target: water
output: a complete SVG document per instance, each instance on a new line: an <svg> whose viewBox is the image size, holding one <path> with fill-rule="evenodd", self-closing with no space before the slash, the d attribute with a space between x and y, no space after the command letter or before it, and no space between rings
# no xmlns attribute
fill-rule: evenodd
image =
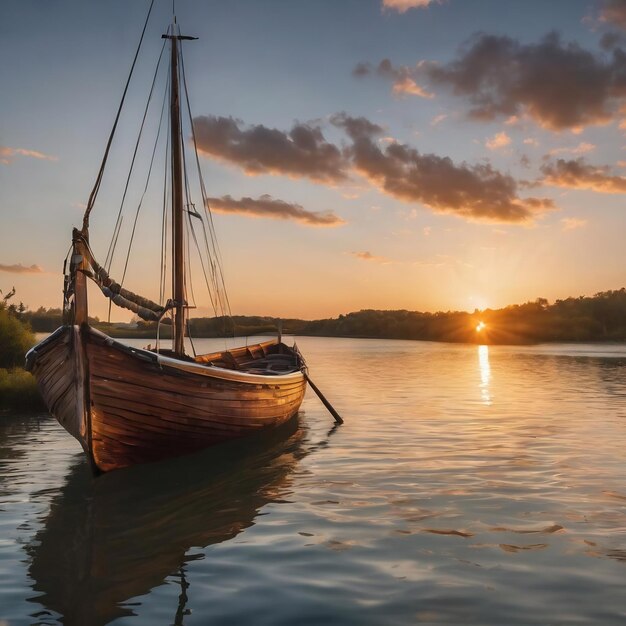
<svg viewBox="0 0 626 626"><path fill-rule="evenodd" d="M615 624L626 620L626 351L626 346L564 345L529 347L485 347L398 341L303 338L297 341L308 360L312 377L346 419L338 429L315 396L308 390L298 423L261 442L237 442L194 456L92 478L77 443L49 417L7 416L0 418L0 623L97 625L216 624ZM204 340L199 347L217 350L224 342Z"/></svg>

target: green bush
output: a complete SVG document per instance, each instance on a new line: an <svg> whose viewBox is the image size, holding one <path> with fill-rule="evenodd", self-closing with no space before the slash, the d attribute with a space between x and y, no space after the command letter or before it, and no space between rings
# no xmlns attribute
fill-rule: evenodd
<svg viewBox="0 0 626 626"><path fill-rule="evenodd" d="M26 351L35 344L35 338L29 326L12 314L4 307L0 307L0 368L11 368L17 366L23 366Z"/></svg>
<svg viewBox="0 0 626 626"><path fill-rule="evenodd" d="M16 368L12 370L0 369L0 410L12 409L15 410L44 410L45 406L38 390L36 382L33 376L28 372L20 368Z"/></svg>

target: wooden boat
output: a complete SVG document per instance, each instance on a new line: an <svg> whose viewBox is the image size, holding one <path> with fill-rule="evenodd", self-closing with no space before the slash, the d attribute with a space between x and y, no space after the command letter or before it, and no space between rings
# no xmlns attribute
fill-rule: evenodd
<svg viewBox="0 0 626 626"><path fill-rule="evenodd" d="M297 348L285 345L279 337L274 340L215 353L193 356L186 354L184 342L188 313L186 259L193 220L198 220L204 228L213 226L196 152L204 212L197 212L188 195L181 125L181 84L187 91L183 70L180 74L182 41L193 38L181 35L175 20L165 36L171 47L169 78L169 155L171 190L171 299L157 303L128 290L110 278L108 271L97 262L89 243L89 217L95 201L117 123L113 127L98 177L85 211L82 228L73 230L71 258L65 280L64 325L27 353L27 368L34 374L51 414L80 442L96 470L102 472L191 452L226 440L281 426L297 413L303 399L307 379L305 362ZM133 311L143 319L161 324L171 320L173 338L171 350L158 347L152 350L131 348L89 326L86 280L93 280L113 303ZM212 268L216 301L227 302L219 290L224 286L217 246L208 250L207 266ZM207 242L215 240L213 230L206 238Z"/></svg>

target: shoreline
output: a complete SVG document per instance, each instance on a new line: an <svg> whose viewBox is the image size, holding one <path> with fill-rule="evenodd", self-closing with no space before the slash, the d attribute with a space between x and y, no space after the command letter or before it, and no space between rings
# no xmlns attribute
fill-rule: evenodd
<svg viewBox="0 0 626 626"><path fill-rule="evenodd" d="M297 332L291 332L287 329L282 331L283 336L298 337L353 339L362 339L397 341L416 341L432 343L471 345L530 346L561 344L587 344L610 345L626 345L626 339L560 339L536 341L495 341L491 340L485 341L472 341L403 337L396 337L365 335L333 334L312 334ZM203 339L227 339L253 337L274 337L277 333L258 333L227 335L208 334L191 336L192 340ZM113 332L109 329L97 328L114 339L155 339L155 334L151 332L141 331L135 334L128 334L128 332ZM161 340L171 340L171 337L161 336Z"/></svg>

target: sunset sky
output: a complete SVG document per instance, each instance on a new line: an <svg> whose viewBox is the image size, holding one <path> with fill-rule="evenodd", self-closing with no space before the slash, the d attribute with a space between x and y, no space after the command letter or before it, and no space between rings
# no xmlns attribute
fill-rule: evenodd
<svg viewBox="0 0 626 626"><path fill-rule="evenodd" d="M320 0L310 1L176 0L176 10L182 33L200 38L184 44L185 64L204 177L224 260L225 277L233 313L316 318L367 308L433 311L494 308L544 297L552 300L626 286L626 0ZM95 179L149 5L148 0L3 0L0 7L0 232L0 290L16 287L17 297L31 308L61 306L63 260ZM146 100L172 10L171 1L156 0L91 224L91 247L102 262L106 255ZM156 299L159 291L159 256L163 161L159 156L143 206L125 286ZM130 188L123 231L111 275L122 275L127 238L143 187L158 124L168 67L162 66L139 155L136 184ZM95 289L90 294L90 313L105 317L108 303ZM196 316L210 313L198 278ZM113 319L129 319L125 311L114 311Z"/></svg>

